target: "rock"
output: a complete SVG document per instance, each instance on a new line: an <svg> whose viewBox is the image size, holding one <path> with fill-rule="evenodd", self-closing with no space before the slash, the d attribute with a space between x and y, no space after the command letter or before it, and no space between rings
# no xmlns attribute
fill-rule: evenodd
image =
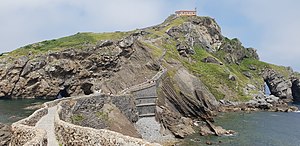
<svg viewBox="0 0 300 146"><path fill-rule="evenodd" d="M134 41L134 37L132 36L130 36L125 38L119 42L119 47L123 48L127 48L132 46Z"/></svg>
<svg viewBox="0 0 300 146"><path fill-rule="evenodd" d="M215 58L210 56L208 57L207 57L201 60L202 62L207 63L222 64Z"/></svg>
<svg viewBox="0 0 300 146"><path fill-rule="evenodd" d="M255 49L251 48L244 48L239 40L235 38L231 40L227 38L225 38L222 43L222 44L219 49L219 50L224 52L222 56L223 58L226 62L232 64L230 63L240 64L243 59L248 58L253 58L258 60L259 59L258 54L257 54Z"/></svg>
<svg viewBox="0 0 300 146"><path fill-rule="evenodd" d="M253 65L249 65L249 69L252 70L256 70L256 67Z"/></svg>
<svg viewBox="0 0 300 146"><path fill-rule="evenodd" d="M1 122L0 124L0 145L3 146L9 146L10 140L11 140L12 132L11 127L3 124Z"/></svg>
<svg viewBox="0 0 300 146"><path fill-rule="evenodd" d="M291 91L292 89L292 94L294 101L300 101L300 79L296 78L293 78L292 80L292 84Z"/></svg>
<svg viewBox="0 0 300 146"><path fill-rule="evenodd" d="M250 72L246 71L242 73L244 74L244 75L249 78L252 78L252 76Z"/></svg>
<svg viewBox="0 0 300 146"><path fill-rule="evenodd" d="M177 49L177 50L181 56L185 57L189 57L187 56L189 55L195 54L195 52L191 47L186 44L188 43L179 43L179 45L178 43L176 47Z"/></svg>
<svg viewBox="0 0 300 146"><path fill-rule="evenodd" d="M106 41L101 41L99 45L95 46L98 48L100 48L113 45L113 41L109 40L104 40Z"/></svg>
<svg viewBox="0 0 300 146"><path fill-rule="evenodd" d="M278 103L279 99L280 98L273 95L269 95L271 96L267 96L265 100L267 100L265 101L271 104L273 104Z"/></svg>
<svg viewBox="0 0 300 146"><path fill-rule="evenodd" d="M280 98L281 99L292 99L292 88L291 90L292 85L291 81L287 79L286 79L281 75L275 71L271 69L265 69L262 75L264 79L270 90L271 94L276 96Z"/></svg>
<svg viewBox="0 0 300 146"><path fill-rule="evenodd" d="M159 65L157 62L147 62L146 67L150 69L150 70L159 71L160 67L160 63Z"/></svg>
<svg viewBox="0 0 300 146"><path fill-rule="evenodd" d="M228 78L228 79L232 81L236 81L236 77L234 75L230 74Z"/></svg>
<svg viewBox="0 0 300 146"><path fill-rule="evenodd" d="M207 146L208 145L212 145L213 143L210 141L206 141Z"/></svg>
<svg viewBox="0 0 300 146"><path fill-rule="evenodd" d="M182 36L184 36L184 41L187 42L188 46L192 47L196 45L202 46L205 49L210 52L215 52L217 48L221 45L221 42L223 38L221 34L221 30L220 28L215 21L215 20L208 17L190 17L188 21L179 26L174 26L169 29L166 33L170 36L175 39L179 39Z"/></svg>
<svg viewBox="0 0 300 146"><path fill-rule="evenodd" d="M175 136L179 138L183 138L187 136L188 135L195 133L195 132L192 127L193 124L191 119L187 118L183 118L180 114L172 112L165 107L159 107L162 109L157 111L160 111L157 114L157 115L160 122L161 123L172 132Z"/></svg>

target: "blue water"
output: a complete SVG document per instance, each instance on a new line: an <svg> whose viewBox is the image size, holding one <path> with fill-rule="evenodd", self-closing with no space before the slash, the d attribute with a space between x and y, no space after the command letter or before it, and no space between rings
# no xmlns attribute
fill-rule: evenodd
<svg viewBox="0 0 300 146"><path fill-rule="evenodd" d="M300 113L294 112L295 113L263 112L244 113L240 112L241 113L224 113L218 116L215 120L216 120L215 125L220 125L224 128L233 130L239 133L234 136L227 136L219 137L215 136L203 137L197 133L185 139L185 141L180 145L206 145L207 140L213 143L213 145L228 146L300 146Z"/></svg>
<svg viewBox="0 0 300 146"><path fill-rule="evenodd" d="M10 124L26 117L30 115L35 111L33 110L25 110L26 107L38 104L42 104L42 103L46 102L46 100L30 99L21 99L15 100L1 99L0 102L0 123Z"/></svg>

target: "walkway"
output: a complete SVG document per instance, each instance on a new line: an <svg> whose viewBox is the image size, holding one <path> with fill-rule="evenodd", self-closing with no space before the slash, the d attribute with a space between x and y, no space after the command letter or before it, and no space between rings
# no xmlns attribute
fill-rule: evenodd
<svg viewBox="0 0 300 146"><path fill-rule="evenodd" d="M42 129L44 129L47 133L47 138L48 144L46 145L51 146L59 146L59 144L57 140L56 139L54 128L54 119L57 107L58 106L53 106L55 107L48 108L48 114L43 117L37 122L36 127Z"/></svg>

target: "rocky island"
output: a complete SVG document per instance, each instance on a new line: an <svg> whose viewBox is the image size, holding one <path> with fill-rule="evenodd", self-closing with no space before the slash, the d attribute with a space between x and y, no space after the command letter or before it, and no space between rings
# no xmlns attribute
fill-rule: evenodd
<svg viewBox="0 0 300 146"><path fill-rule="evenodd" d="M290 106L286 103L296 100L300 100L300 74L287 67L279 66L260 61L259 57L254 48L245 48L237 38L230 39L222 35L221 29L214 19L208 17L171 15L161 24L154 26L127 32L99 33L79 33L67 37L40 42L25 46L8 53L0 54L0 98L43 98L50 99L61 98L46 103L29 117L12 124L10 130L12 134L11 138L0 136L4 144L19 145L51 145L55 144L66 145L170 145L183 138L198 131L194 127L199 126L201 135L213 134L218 135L231 134L235 132L214 125L214 116L219 112L243 110L248 111L262 110L277 111L297 111L296 107ZM266 84L272 95L265 95ZM47 121L46 125L50 130L40 123Z"/></svg>

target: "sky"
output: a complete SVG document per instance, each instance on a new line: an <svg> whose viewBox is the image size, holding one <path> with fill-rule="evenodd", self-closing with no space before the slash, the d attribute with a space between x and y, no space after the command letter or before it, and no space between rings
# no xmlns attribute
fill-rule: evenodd
<svg viewBox="0 0 300 146"><path fill-rule="evenodd" d="M300 61L297 60L300 55L300 49L298 44L300 41L300 0L105 0L7 0L0 0L0 52L7 52L28 44L45 40L58 38L74 34L78 32L107 32L132 30L138 28L142 28L158 24L162 22L171 14L176 10L197 8L199 16L209 16L215 19L222 28L222 34L230 38L239 38L245 47L251 47L256 48L261 60L278 65L290 66L296 71L300 71Z"/></svg>

